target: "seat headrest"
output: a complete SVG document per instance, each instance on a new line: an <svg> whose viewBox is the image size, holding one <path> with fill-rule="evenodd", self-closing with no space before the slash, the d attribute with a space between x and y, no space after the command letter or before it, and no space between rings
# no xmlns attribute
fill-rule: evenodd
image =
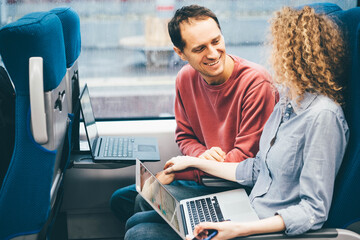
<svg viewBox="0 0 360 240"><path fill-rule="evenodd" d="M65 75L66 71L66 63L63 33L61 22L55 14L47 12L35 12L26 15L18 20L5 26L0 29L0 51L3 61L14 84L18 94L29 94L29 57L43 57L44 91L49 91L57 87Z"/></svg>
<svg viewBox="0 0 360 240"><path fill-rule="evenodd" d="M298 7L295 8L299 10L301 9L305 6L308 6L314 9L315 11L316 12L320 14L325 14L327 15L337 11L341 11L342 10L338 5L331 3L314 3L310 4L302 5Z"/></svg>
<svg viewBox="0 0 360 240"><path fill-rule="evenodd" d="M78 14L70 7L60 7L58 8L54 8L49 12L56 14L59 18L62 24L63 30L65 48L66 56L66 68L70 68L78 58L80 54L81 50L81 41L80 24L80 20Z"/></svg>

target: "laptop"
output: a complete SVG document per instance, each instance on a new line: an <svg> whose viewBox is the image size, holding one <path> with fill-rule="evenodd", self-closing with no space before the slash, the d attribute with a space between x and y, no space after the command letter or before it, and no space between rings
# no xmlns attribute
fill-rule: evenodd
<svg viewBox="0 0 360 240"><path fill-rule="evenodd" d="M138 158L136 161L136 189L138 192L177 233L184 240L186 236L193 237L193 229L198 223L207 221L218 222L228 220L241 222L258 220L258 217L251 205L247 194L244 189L239 188L234 190L227 191L178 201L157 179L145 166Z"/></svg>
<svg viewBox="0 0 360 240"><path fill-rule="evenodd" d="M86 133L90 151L94 162L122 162L135 161L137 158L143 161L159 161L160 157L157 139L150 137L113 136L99 136L91 103L88 87L86 83L80 95L80 105Z"/></svg>

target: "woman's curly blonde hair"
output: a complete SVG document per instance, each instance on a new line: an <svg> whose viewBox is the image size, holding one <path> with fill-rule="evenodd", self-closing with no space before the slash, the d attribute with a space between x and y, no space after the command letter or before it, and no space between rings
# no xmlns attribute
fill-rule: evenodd
<svg viewBox="0 0 360 240"><path fill-rule="evenodd" d="M342 64L345 53L344 43L341 32L336 24L324 15L318 14L311 8L307 6L300 10L296 10L289 7L285 7L281 10L275 13L275 17L271 20L272 46L271 63L273 67L275 75L275 82L286 86L291 89L296 96L289 96L293 99L299 96L298 100L301 100L305 92L317 93L325 95L337 102L342 103L341 85L339 79L342 73Z"/></svg>

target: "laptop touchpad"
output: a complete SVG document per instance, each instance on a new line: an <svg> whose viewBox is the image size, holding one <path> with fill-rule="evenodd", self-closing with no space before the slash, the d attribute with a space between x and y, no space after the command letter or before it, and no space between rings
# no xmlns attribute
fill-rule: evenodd
<svg viewBox="0 0 360 240"><path fill-rule="evenodd" d="M153 145L138 145L138 151L141 152L154 152L156 151L156 147Z"/></svg>

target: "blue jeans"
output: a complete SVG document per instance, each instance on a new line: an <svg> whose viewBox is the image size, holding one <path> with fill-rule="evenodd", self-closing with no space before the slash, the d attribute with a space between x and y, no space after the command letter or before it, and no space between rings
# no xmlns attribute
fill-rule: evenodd
<svg viewBox="0 0 360 240"><path fill-rule="evenodd" d="M126 222L134 213L142 211L153 210L147 203L137 192L135 188L135 184L129 186L116 190L113 194L110 200L110 206L113 212L118 219L123 222ZM199 184L194 181L175 180L169 185L165 185L165 186L175 198L179 201L183 199L195 197L228 190L234 188L214 187L207 187Z"/></svg>
<svg viewBox="0 0 360 240"><path fill-rule="evenodd" d="M149 239L166 240L170 240L168 239L174 240L181 239L181 237L160 217L154 209L150 211L146 211L137 213L130 218L127 222L125 228L126 232L124 240L137 240L139 239L144 240Z"/></svg>
<svg viewBox="0 0 360 240"><path fill-rule="evenodd" d="M110 207L114 214L120 221L125 223L129 217L130 217L135 213L133 212L138 212L138 209L134 209L135 205L135 201L136 197L138 194L135 187L135 184L129 186L121 188L115 191L112 195L110 201Z"/></svg>

